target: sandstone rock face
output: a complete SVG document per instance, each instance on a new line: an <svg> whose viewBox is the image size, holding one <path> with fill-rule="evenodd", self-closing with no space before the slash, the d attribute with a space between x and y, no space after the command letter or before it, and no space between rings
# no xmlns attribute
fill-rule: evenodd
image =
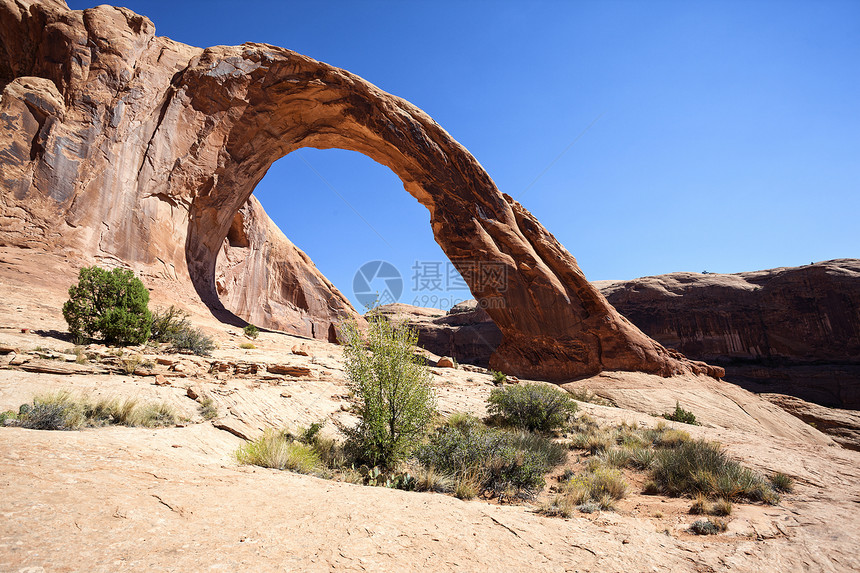
<svg viewBox="0 0 860 573"><path fill-rule="evenodd" d="M217 261L215 282L218 294L225 307L250 323L332 342L337 340L335 326L341 317L354 315L354 310L348 300L318 270L306 254L292 244L265 212L253 195L239 210L234 218Z"/></svg>
<svg viewBox="0 0 860 573"><path fill-rule="evenodd" d="M753 391L789 394L823 405L860 409L860 260L842 259L793 268L782 268L730 275L687 273L677 273L625 281L598 281L594 283L616 308L647 334L666 346L681 351L686 356L725 366L728 381L739 383ZM391 305L388 311L409 320L419 330L419 344L431 352L455 357L461 362L486 366L501 338L501 333L486 314L477 309L475 301L468 301L452 309L449 315L426 316L426 312L407 305Z"/></svg>
<svg viewBox="0 0 860 573"><path fill-rule="evenodd" d="M860 259L841 259L792 268L782 268L729 275L717 274L676 273L621 282L604 281L595 283L618 310L646 333L662 343L687 355L724 366L730 379L756 391L789 394L824 405L860 409Z"/></svg>
<svg viewBox="0 0 860 573"><path fill-rule="evenodd" d="M455 357L459 362L488 368L490 358L503 339L501 332L486 312L478 306L477 301L471 300L454 306L448 313L435 309L427 309L398 303L380 306L380 312L389 319L410 324L418 333L418 345L436 355Z"/></svg>
<svg viewBox="0 0 860 573"><path fill-rule="evenodd" d="M0 66L0 157L3 167L0 179L0 243L62 249L83 259L96 255L192 283L202 300L219 315L229 319L216 288L217 255L225 249L221 277L225 286L241 277L266 291L262 296L232 293L227 300L262 327L278 325L330 339L332 318L353 312L299 252L279 239L251 249L240 266L228 252L242 244L230 245L230 231L260 217L249 197L274 161L301 147L339 148L361 152L392 169L415 198L428 209L435 238L500 329L504 338L489 362L497 370L557 381L609 369L638 370L666 375L688 371L719 376L723 370L690 361L656 343L620 315L585 278L573 257L517 202L500 192L476 160L425 113L354 75L282 48L254 43L198 49L155 36L153 22L126 9L105 6L74 12L58 1L0 0L3 54ZM272 239L274 232L266 220L255 230Z"/></svg>

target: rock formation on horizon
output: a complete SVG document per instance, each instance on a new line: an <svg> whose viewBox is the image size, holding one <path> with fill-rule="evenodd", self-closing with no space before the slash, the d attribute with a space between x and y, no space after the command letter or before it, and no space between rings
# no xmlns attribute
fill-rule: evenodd
<svg viewBox="0 0 860 573"><path fill-rule="evenodd" d="M719 377L723 369L689 360L652 340L619 314L585 278L574 258L523 206L500 192L475 158L421 110L354 75L283 48L257 43L201 49L156 36L152 21L127 9L105 6L73 12L60 0L0 0L0 28L3 54L0 58L0 167L0 243L61 251L76 261L105 260L173 278L178 283L191 286L219 318L230 320L216 284L217 259L225 252L219 276L233 310L261 325L331 340L337 320L355 313L346 300L274 226L250 196L273 162L300 147L356 150L389 167L402 181L406 190L428 209L435 239L460 271L477 299L489 302L488 311L504 338L489 362L494 368L537 379L564 380L605 370L633 370L670 375L687 371ZM228 288L241 279L243 294Z"/></svg>
<svg viewBox="0 0 860 573"><path fill-rule="evenodd" d="M839 259L798 267L731 274L706 274L682 272L623 281L594 281L614 307L652 338L693 358L725 367L729 381L741 384L753 391L786 393L826 406L860 409L860 259ZM385 312L409 319L419 332L419 345L436 354L452 356L463 362L486 365L499 342L500 332L473 300L455 306L449 313L433 313L405 305L390 305Z"/></svg>

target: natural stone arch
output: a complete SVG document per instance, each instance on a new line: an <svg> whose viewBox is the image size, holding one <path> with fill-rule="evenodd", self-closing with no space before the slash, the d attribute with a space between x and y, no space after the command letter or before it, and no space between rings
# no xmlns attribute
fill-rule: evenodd
<svg viewBox="0 0 860 573"><path fill-rule="evenodd" d="M707 371L662 348L621 317L587 281L572 256L518 203L500 192L478 162L425 113L403 100L390 95L354 75L284 49L250 43L239 48L209 48L182 74L189 105L230 125L218 150L218 168L195 195L190 212L186 251L190 275L202 299L212 305L219 305L214 286L214 271L218 251L234 217L274 161L301 147L337 148L360 152L391 169L402 181L405 189L428 209L434 237L454 265L461 270L471 290L503 332L504 339L490 363L495 367L519 375L558 380L594 373L604 369L640 370L668 374L684 370ZM485 280L468 270L492 267L505 277L503 283Z"/></svg>
<svg viewBox="0 0 860 573"><path fill-rule="evenodd" d="M300 147L341 148L360 152L393 169L410 193L429 210L434 237L451 261L463 271L471 264L494 264L505 270L504 288L462 272L474 296L481 301L504 336L490 366L525 377L559 380L615 369L670 374L685 371L720 375L721 371L664 349L619 315L587 281L572 256L519 204L500 192L476 160L425 113L354 75L281 48L259 44L199 49L156 36L153 23L127 9L101 6L83 11L70 11L61 0L0 0L1 42L5 56L0 63L2 176L0 180L0 216L23 221L15 228L0 228L0 240L13 244L68 250L92 259L117 261L182 287L191 281L200 297L217 311L219 304L213 278L217 254L235 216L273 161ZM324 321L350 310L347 302L306 259L302 268L325 287L304 318L331 310L321 307L330 295L338 306Z"/></svg>

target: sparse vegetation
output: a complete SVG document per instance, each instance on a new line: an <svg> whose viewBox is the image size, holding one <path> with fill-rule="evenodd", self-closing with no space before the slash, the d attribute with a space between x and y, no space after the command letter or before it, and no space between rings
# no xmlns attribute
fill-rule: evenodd
<svg viewBox="0 0 860 573"><path fill-rule="evenodd" d="M676 400L676 406L674 412L662 414L662 417L668 420L673 421L694 425L699 425L694 414L688 410L684 410Z"/></svg>
<svg viewBox="0 0 860 573"><path fill-rule="evenodd" d="M267 431L258 439L247 443L241 446L235 455L240 463L282 470L288 470L306 474L312 474L318 472L322 466L321 460L312 447L294 440L289 435L282 432Z"/></svg>
<svg viewBox="0 0 860 573"><path fill-rule="evenodd" d="M177 417L173 407L165 403L140 403L134 399L74 397L68 391L34 397L32 404L21 404L15 424L23 428L46 430L72 430L84 427L97 427L111 424L131 426L158 427L176 424Z"/></svg>
<svg viewBox="0 0 860 573"><path fill-rule="evenodd" d="M149 337L152 318L148 308L149 294L145 286L131 271L120 269L107 270L95 266L81 268L78 283L69 289L69 299L64 305L62 311L71 335L76 342L81 342L88 338L99 336L108 343L121 345L138 344L144 343Z"/></svg>
<svg viewBox="0 0 860 573"><path fill-rule="evenodd" d="M215 347L214 340L199 329L192 326L188 319L188 313L171 305L168 309L157 309L153 314L152 340L159 342L171 344L176 351L188 351L201 356L208 356Z"/></svg>
<svg viewBox="0 0 860 573"><path fill-rule="evenodd" d="M241 343L239 347L241 348L239 349L244 349L248 350L250 349L254 349L257 347L252 343Z"/></svg>
<svg viewBox="0 0 860 573"><path fill-rule="evenodd" d="M741 498L773 504L778 503L778 496L760 475L729 459L718 445L704 440L684 442L676 448L663 449L659 451L651 473L651 478L659 491L674 496L702 494L732 500Z"/></svg>
<svg viewBox="0 0 860 573"><path fill-rule="evenodd" d="M122 369L126 374L131 375L135 372L142 362L142 357L139 355L129 355L131 356L122 357L120 360L120 365Z"/></svg>
<svg viewBox="0 0 860 573"><path fill-rule="evenodd" d="M523 430L548 432L562 428L577 410L577 404L569 394L555 386L547 384L519 384L493 389L488 399L488 411L504 423Z"/></svg>
<svg viewBox="0 0 860 573"><path fill-rule="evenodd" d="M690 526L690 531L698 535L715 535L727 530L727 525L723 520L717 519L706 519L702 520L698 520Z"/></svg>
<svg viewBox="0 0 860 573"><path fill-rule="evenodd" d="M416 355L413 350L417 342L417 332L405 326L395 326L376 313L371 313L368 318L369 325L365 338L354 322L346 322L341 330L348 384L352 394L353 410L360 420L355 428L345 429L350 447L358 460L373 466L391 468L411 453L425 434L435 412L435 395L427 369L421 357Z"/></svg>
<svg viewBox="0 0 860 573"><path fill-rule="evenodd" d="M587 388L577 388L575 389L567 389L566 391L570 394L572 398L580 402L593 403L598 405L615 407L615 402L597 395Z"/></svg>
<svg viewBox="0 0 860 573"><path fill-rule="evenodd" d="M505 373L498 371L491 371L494 384L498 386L507 383L507 376Z"/></svg>
<svg viewBox="0 0 860 573"><path fill-rule="evenodd" d="M259 328L252 324L249 324L244 327L243 331L245 335L249 338L254 339L258 338L259 334Z"/></svg>
<svg viewBox="0 0 860 573"><path fill-rule="evenodd" d="M544 485L544 474L567 458L565 448L545 437L531 433L486 427L477 417L459 416L439 427L430 437L429 442L417 450L417 458L422 465L443 474L452 476L456 483L455 490L466 492L477 490L474 496L486 492L508 498L523 498L531 496Z"/></svg>
<svg viewBox="0 0 860 573"><path fill-rule="evenodd" d="M776 492L791 493L794 489L794 480L789 476L781 472L777 472L769 477L770 484Z"/></svg>
<svg viewBox="0 0 860 573"><path fill-rule="evenodd" d="M705 494L697 494L694 498L694 502L689 511L689 513L697 515L703 515L726 516L731 514L733 507L731 501L724 499L719 499L713 502Z"/></svg>
<svg viewBox="0 0 860 573"><path fill-rule="evenodd" d="M592 513L598 510L610 510L614 509L616 501L624 498L629 487L620 470L599 466L582 474L569 477L561 482L558 494L548 503L541 508L545 514L569 517L577 510L583 513Z"/></svg>
<svg viewBox="0 0 860 573"><path fill-rule="evenodd" d="M217 406L212 398L208 396L201 396L198 400L200 415L206 420L212 420L218 416L218 411Z"/></svg>

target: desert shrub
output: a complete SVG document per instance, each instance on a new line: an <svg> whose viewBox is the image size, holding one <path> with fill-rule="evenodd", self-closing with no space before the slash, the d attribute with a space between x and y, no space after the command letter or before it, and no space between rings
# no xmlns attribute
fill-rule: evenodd
<svg viewBox="0 0 860 573"><path fill-rule="evenodd" d="M591 471L574 476L562 485L561 494L566 499L565 503L569 506L577 507L590 503L594 503L601 509L609 510L614 508L615 501L622 499L627 493L628 485L620 471L605 467L599 467Z"/></svg>
<svg viewBox="0 0 860 573"><path fill-rule="evenodd" d="M705 494L697 494L694 498L694 502L689 511L690 514L700 515L727 516L731 514L733 509L731 501L724 499L718 499L713 502Z"/></svg>
<svg viewBox="0 0 860 573"><path fill-rule="evenodd" d="M200 415L206 420L212 420L218 416L217 406L212 398L208 396L204 396L199 398L198 402Z"/></svg>
<svg viewBox="0 0 860 573"><path fill-rule="evenodd" d="M718 499L711 508L711 515L720 516L727 516L732 513L733 507L731 501L724 499Z"/></svg>
<svg viewBox="0 0 860 573"><path fill-rule="evenodd" d="M359 424L354 428L346 429L349 445L357 458L375 466L393 467L397 462L410 454L424 435L435 413L435 396L428 371L421 357L413 353L417 339L417 332L405 326L396 326L377 314L373 313L369 316L366 337L362 335L354 321L343 324L341 340L344 345L344 361L353 403L353 412L359 417Z"/></svg>
<svg viewBox="0 0 860 573"><path fill-rule="evenodd" d="M244 327L243 331L246 336L250 338L254 339L258 338L259 334L259 328L252 324L249 324Z"/></svg>
<svg viewBox="0 0 860 573"><path fill-rule="evenodd" d="M718 445L704 440L686 442L675 448L659 450L651 473L651 477L656 487L662 492L673 496L702 494L713 495L729 500L742 498L769 503L774 503L773 492L761 476L729 459Z"/></svg>
<svg viewBox="0 0 860 573"><path fill-rule="evenodd" d="M269 430L256 440L244 444L236 452L237 459L240 463L245 464L309 474L317 472L321 465L321 461L311 446L294 441L286 434Z"/></svg>
<svg viewBox="0 0 860 573"><path fill-rule="evenodd" d="M250 343L243 343L238 346L242 349L255 349L256 347L254 344Z"/></svg>
<svg viewBox="0 0 860 573"><path fill-rule="evenodd" d="M638 469L649 469L656 458L656 454L653 449L646 447L635 447L630 450L630 458L628 464L631 467Z"/></svg>
<svg viewBox="0 0 860 573"><path fill-rule="evenodd" d="M600 461L604 464L611 467L621 468L625 467L630 463L631 457L631 450L626 448L611 448L599 454Z"/></svg>
<svg viewBox="0 0 860 573"><path fill-rule="evenodd" d="M691 412L683 409L676 400L676 406L674 412L662 414L662 417L668 420L689 424L694 425L698 425L695 415Z"/></svg>
<svg viewBox="0 0 860 573"><path fill-rule="evenodd" d="M79 428L85 420L81 406L74 402L70 394L66 392L57 392L57 393L34 397L33 403L26 408L22 406L19 410L19 414L23 412L19 417L18 425L25 428L41 430L70 430Z"/></svg>
<svg viewBox="0 0 860 573"><path fill-rule="evenodd" d="M17 421L17 414L12 410L8 410L0 413L0 427L5 426L7 421L8 420L13 421Z"/></svg>
<svg viewBox="0 0 860 573"><path fill-rule="evenodd" d="M199 329L191 327L186 329L181 330L172 337L170 341L174 349L181 351L188 351L200 356L208 356L215 347L214 340Z"/></svg>
<svg viewBox="0 0 860 573"><path fill-rule="evenodd" d="M131 425L138 425L148 427L162 427L175 424L177 416L174 409L169 405L160 401L159 403L144 404L139 411L138 417L134 419L136 423Z"/></svg>
<svg viewBox="0 0 860 573"><path fill-rule="evenodd" d="M68 430L84 427L98 427L106 425L117 425L155 427L174 425L177 418L174 408L165 403L151 403L141 404L134 398L129 399L74 397L66 392L34 397L32 405L26 404L21 406L18 425L31 429Z"/></svg>
<svg viewBox="0 0 860 573"><path fill-rule="evenodd" d="M702 520L698 520L690 526L690 530L697 535L715 535L727 530L727 524L723 521L719 519L706 519Z"/></svg>
<svg viewBox="0 0 860 573"><path fill-rule="evenodd" d="M544 476L547 471L564 461L566 454L565 448L540 435L487 427L473 417L470 421L460 420L457 425L444 424L437 429L417 452L417 458L422 465L454 477L458 486L474 485L479 490L475 495L488 491L497 495L507 494L511 497L528 497L544 485Z"/></svg>
<svg viewBox="0 0 860 573"><path fill-rule="evenodd" d="M188 351L201 356L208 356L215 347L214 339L193 326L188 320L188 313L171 305L168 309L157 309L153 314L152 339L158 342L170 343L176 351Z"/></svg>
<svg viewBox="0 0 860 573"><path fill-rule="evenodd" d="M498 417L506 423L525 430L549 432L563 427L577 410L577 404L568 393L554 386L546 384L519 384L492 389L488 401L490 414Z"/></svg>
<svg viewBox="0 0 860 573"><path fill-rule="evenodd" d="M108 343L123 345L144 343L149 337L152 317L148 308L149 294L145 286L131 271L119 269L108 271L95 266L82 268L79 273L78 283L69 289L69 299L64 305L62 311L70 332L75 341L99 335Z"/></svg>
<svg viewBox="0 0 860 573"><path fill-rule="evenodd" d="M131 355L120 359L120 365L122 369L126 374L131 375L135 372L142 362L142 357L139 355Z"/></svg>
<svg viewBox="0 0 860 573"><path fill-rule="evenodd" d="M613 436L608 432L600 430L596 431L576 434L573 439L572 444L574 447L587 450L592 454L597 454L611 448L614 443Z"/></svg>
<svg viewBox="0 0 860 573"><path fill-rule="evenodd" d="M416 482L415 490L420 491L426 491L442 493L452 493L457 482L454 477L449 474L440 471L433 467L420 466L414 470Z"/></svg>
<svg viewBox="0 0 860 573"><path fill-rule="evenodd" d="M183 310L171 305L168 309L158 308L152 313L151 339L160 342L168 342L180 331L192 327L188 321L188 313Z"/></svg>
<svg viewBox="0 0 860 573"><path fill-rule="evenodd" d="M494 384L499 385L503 384L507 382L507 376L505 373L498 371L491 371Z"/></svg>
<svg viewBox="0 0 860 573"><path fill-rule="evenodd" d="M794 480L789 476L781 472L777 472L768 478L773 489L779 492L790 493L794 490Z"/></svg>

